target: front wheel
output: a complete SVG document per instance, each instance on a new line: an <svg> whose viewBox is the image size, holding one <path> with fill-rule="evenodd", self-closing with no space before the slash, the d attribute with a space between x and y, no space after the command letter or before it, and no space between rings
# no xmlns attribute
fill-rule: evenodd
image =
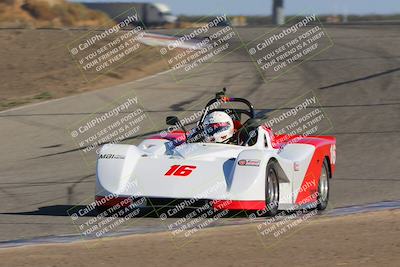
<svg viewBox="0 0 400 267"><path fill-rule="evenodd" d="M266 173L265 195L266 203L266 215L270 216L274 216L278 213L279 193L279 181L277 173L277 167L275 162L269 162L267 166Z"/></svg>
<svg viewBox="0 0 400 267"><path fill-rule="evenodd" d="M329 196L329 174L328 165L326 160L325 159L323 164L320 177L318 187L317 208L319 210L325 210L328 204Z"/></svg>

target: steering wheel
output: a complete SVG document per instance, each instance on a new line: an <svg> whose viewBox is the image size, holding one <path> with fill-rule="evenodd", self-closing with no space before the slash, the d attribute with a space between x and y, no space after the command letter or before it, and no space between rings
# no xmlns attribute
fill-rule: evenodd
<svg viewBox="0 0 400 267"><path fill-rule="evenodd" d="M247 120L237 132L237 144L239 145L243 145L247 144L245 142L250 145L250 146L256 144L258 134L257 129L259 125L260 127L262 120L260 119L251 118Z"/></svg>

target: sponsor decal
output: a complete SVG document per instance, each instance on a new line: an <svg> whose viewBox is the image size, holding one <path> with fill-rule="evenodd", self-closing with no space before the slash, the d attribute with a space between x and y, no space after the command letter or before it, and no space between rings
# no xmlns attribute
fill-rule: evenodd
<svg viewBox="0 0 400 267"><path fill-rule="evenodd" d="M248 159L241 159L243 160L239 160L238 163L239 166L257 166L257 168L260 164L260 160Z"/></svg>
<svg viewBox="0 0 400 267"><path fill-rule="evenodd" d="M336 161L336 145L334 144L332 144L330 148L330 155L331 153L330 161L332 162L329 162L333 165L335 165Z"/></svg>
<svg viewBox="0 0 400 267"><path fill-rule="evenodd" d="M170 167L170 169L163 175L168 176L187 176L191 174L193 170L197 168L196 166L186 165L174 165Z"/></svg>
<svg viewBox="0 0 400 267"><path fill-rule="evenodd" d="M294 171L300 171L300 166L301 168L300 164L301 163L296 161L293 163L293 167Z"/></svg>
<svg viewBox="0 0 400 267"><path fill-rule="evenodd" d="M100 154L98 157L98 159L125 159L125 156L121 155L111 154Z"/></svg>

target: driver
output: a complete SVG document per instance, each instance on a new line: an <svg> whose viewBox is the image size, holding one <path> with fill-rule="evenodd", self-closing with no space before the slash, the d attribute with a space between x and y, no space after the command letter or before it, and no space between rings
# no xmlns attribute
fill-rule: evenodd
<svg viewBox="0 0 400 267"><path fill-rule="evenodd" d="M222 111L214 111L207 115L203 123L204 138L205 142L225 143L229 141L229 139L233 136L234 132L234 124L232 118L226 113Z"/></svg>

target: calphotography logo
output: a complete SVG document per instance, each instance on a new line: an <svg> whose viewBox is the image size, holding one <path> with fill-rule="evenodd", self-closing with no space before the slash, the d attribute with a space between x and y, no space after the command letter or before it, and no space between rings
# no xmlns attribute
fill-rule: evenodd
<svg viewBox="0 0 400 267"><path fill-rule="evenodd" d="M142 20L139 15L134 6L127 10L121 10L121 14L112 14L117 15L113 20L118 23L111 25L103 25L103 27L93 30L68 44L67 48L75 62L83 77L87 81L98 79L100 75L104 75L125 63L129 59L138 55L146 50L146 48L143 43L144 35L144 30Z"/></svg>
<svg viewBox="0 0 400 267"><path fill-rule="evenodd" d="M319 54L331 47L333 43L327 32L324 29L316 14L312 14L304 17L294 17L288 20L286 24L262 35L247 44L249 54L259 71L265 81L275 80L294 67Z"/></svg>

